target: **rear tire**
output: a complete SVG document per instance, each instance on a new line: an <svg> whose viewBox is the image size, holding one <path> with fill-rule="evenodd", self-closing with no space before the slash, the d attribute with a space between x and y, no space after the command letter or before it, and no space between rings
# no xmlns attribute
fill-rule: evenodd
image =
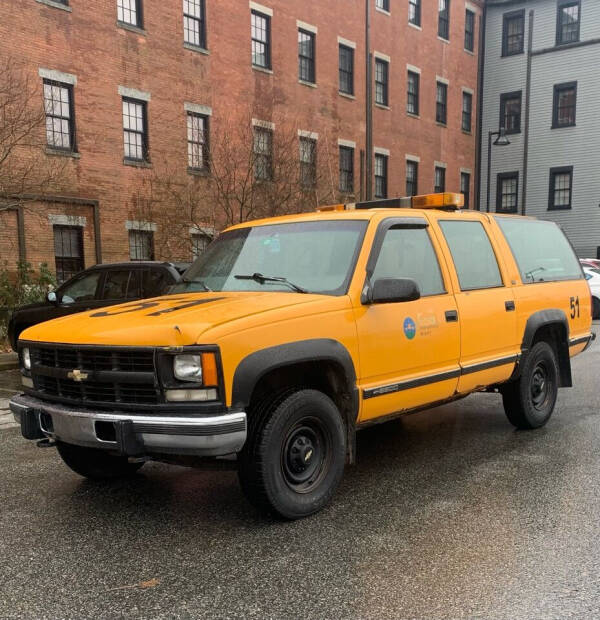
<svg viewBox="0 0 600 620"><path fill-rule="evenodd" d="M331 499L343 476L346 451L346 434L341 416L336 406L330 398L321 392L310 389L303 389L264 403L254 411L251 419L248 439L239 458L239 479L243 491L251 503L263 512L272 513L289 520L305 517L322 509Z"/></svg>
<svg viewBox="0 0 600 620"><path fill-rule="evenodd" d="M115 456L103 450L78 446L61 442L57 442L56 446L59 454L66 465L76 473L84 477L96 480L111 480L133 476L144 464L143 462L135 463L130 463L127 457L121 456Z"/></svg>
<svg viewBox="0 0 600 620"><path fill-rule="evenodd" d="M600 319L600 299L596 298L597 297L592 297L592 318L595 320Z"/></svg>
<svg viewBox="0 0 600 620"><path fill-rule="evenodd" d="M546 424L553 412L556 403L558 388L558 367L554 350L550 344L542 341L535 344L530 351L522 368L519 379L505 386L502 391L504 409L508 419L514 426L520 429L533 429L538 428Z"/></svg>

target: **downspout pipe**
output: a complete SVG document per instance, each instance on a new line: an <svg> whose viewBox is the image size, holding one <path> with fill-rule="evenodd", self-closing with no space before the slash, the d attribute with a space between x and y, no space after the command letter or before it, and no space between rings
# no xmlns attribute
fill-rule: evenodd
<svg viewBox="0 0 600 620"><path fill-rule="evenodd" d="M370 40L370 0L365 0L365 33L366 85L365 91L366 95L365 107L366 111L366 134L365 157L365 197L367 201L373 199L372 192L373 141L373 123L372 90L373 85L372 74L372 58Z"/></svg>
<svg viewBox="0 0 600 620"><path fill-rule="evenodd" d="M481 166L482 150L483 96L485 57L485 43L486 39L485 35L487 12L487 3L484 3L483 8L479 33L478 83L477 114L476 146L475 161L475 189L474 193L476 197L476 209L481 211ZM487 182L489 183L489 177Z"/></svg>
<svg viewBox="0 0 600 620"><path fill-rule="evenodd" d="M522 195L522 201L521 214L526 215L527 188L528 174L528 158L529 136L530 104L531 83L532 63L533 31L534 23L534 11L532 8L529 12L528 40L527 53L526 88L525 103L524 143L523 154L523 172Z"/></svg>

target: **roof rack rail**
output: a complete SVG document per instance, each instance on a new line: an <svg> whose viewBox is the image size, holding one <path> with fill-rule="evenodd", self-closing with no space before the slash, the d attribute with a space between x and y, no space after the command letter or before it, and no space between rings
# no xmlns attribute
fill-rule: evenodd
<svg viewBox="0 0 600 620"><path fill-rule="evenodd" d="M364 201L353 203L339 204L322 206L317 208L317 212L332 211L355 210L382 208L422 208L420 209L435 208L449 210L457 210L464 206L464 195L460 193L442 192L444 193L434 193L415 196L401 197Z"/></svg>

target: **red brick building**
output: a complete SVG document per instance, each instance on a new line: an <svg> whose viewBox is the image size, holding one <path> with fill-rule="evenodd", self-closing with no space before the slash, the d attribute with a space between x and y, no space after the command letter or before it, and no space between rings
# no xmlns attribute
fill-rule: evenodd
<svg viewBox="0 0 600 620"><path fill-rule="evenodd" d="M269 177L269 148L287 120L298 128L298 155L309 178L312 165L328 167L329 183L344 195L359 198L425 193L437 189L474 193L478 72L481 2L460 0L262 0L262 4L240 0L193 0L158 2L147 0L4 0L0 9L0 56L19 56L30 79L40 81L40 106L46 105L46 152L48 158L65 158L70 187L59 195L0 213L0 264L21 257L36 265L43 261L58 267L61 279L82 266L130 258L191 259L191 235L200 247L211 227L219 228L219 215L209 227L185 225L186 243L162 246L160 241L185 214L175 209L166 220L154 221L139 215L135 208L155 169L166 162L175 175L198 178L198 193L210 173L207 146L225 121L252 124L255 175ZM373 89L366 89L368 35ZM327 157L312 161L311 144Z"/></svg>

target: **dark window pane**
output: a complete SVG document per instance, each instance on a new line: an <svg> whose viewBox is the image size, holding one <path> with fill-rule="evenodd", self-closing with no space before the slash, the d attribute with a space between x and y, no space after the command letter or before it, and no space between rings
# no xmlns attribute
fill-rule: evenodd
<svg viewBox="0 0 600 620"><path fill-rule="evenodd" d="M339 188L341 192L352 194L354 192L353 177L353 167L354 149L350 147L340 146L339 149Z"/></svg>
<svg viewBox="0 0 600 620"><path fill-rule="evenodd" d="M270 68L271 64L270 53L270 17L252 10L251 17L252 58L252 64L264 68Z"/></svg>
<svg viewBox="0 0 600 620"><path fill-rule="evenodd" d="M82 228L78 226L53 225L57 280L60 284L84 269L83 242L83 237Z"/></svg>
<svg viewBox="0 0 600 620"><path fill-rule="evenodd" d="M174 282L165 269L151 269L142 271L142 298L148 298L165 294L167 287Z"/></svg>
<svg viewBox="0 0 600 620"><path fill-rule="evenodd" d="M385 235L377 261L371 279L371 283L381 278L409 278L417 281L422 297L446 293L441 274L438 260L434 250L428 233L426 229L412 230L397 228L391 228Z"/></svg>
<svg viewBox="0 0 600 620"><path fill-rule="evenodd" d="M525 14L524 10L513 13L506 14L503 19L503 55L510 55L522 53L524 49L524 38Z"/></svg>
<svg viewBox="0 0 600 620"><path fill-rule="evenodd" d="M376 7L384 10L389 12L390 8L390 0L376 0L376 4L375 5Z"/></svg>
<svg viewBox="0 0 600 620"><path fill-rule="evenodd" d="M375 102L378 104L388 106L388 80L389 66L387 61L376 58L375 61Z"/></svg>
<svg viewBox="0 0 600 620"><path fill-rule="evenodd" d="M204 0L183 0L184 28L184 41L191 44L204 48L206 47L205 34L205 15Z"/></svg>
<svg viewBox="0 0 600 620"><path fill-rule="evenodd" d="M97 289L102 273L101 271L92 271L92 272L76 279L71 283L60 290L61 300L64 303L72 303L92 300L96 298Z"/></svg>
<svg viewBox="0 0 600 620"><path fill-rule="evenodd" d="M411 114L418 115L419 113L419 87L420 77L418 73L410 71L408 71L407 82L407 112Z"/></svg>
<svg viewBox="0 0 600 620"><path fill-rule="evenodd" d="M436 166L435 169L435 180L434 193L440 193L445 192L445 178L446 170L444 167Z"/></svg>
<svg viewBox="0 0 600 620"><path fill-rule="evenodd" d="M475 31L475 13L467 9L465 13L465 39L464 46L466 50L470 51L474 51Z"/></svg>
<svg viewBox="0 0 600 620"><path fill-rule="evenodd" d="M438 0L438 36L444 39L449 40L449 16L450 0Z"/></svg>
<svg viewBox="0 0 600 620"><path fill-rule="evenodd" d="M464 208L466 209L470 208L470 174L462 172L461 175L461 192L464 197Z"/></svg>
<svg viewBox="0 0 600 620"><path fill-rule="evenodd" d="M142 26L141 17L141 0L117 0L118 17L118 21L128 24L140 27Z"/></svg>
<svg viewBox="0 0 600 620"><path fill-rule="evenodd" d="M470 290L486 288L501 287L503 284L498 265L492 246L482 224L474 221L440 221L440 226L448 244L457 273L461 290Z"/></svg>
<svg viewBox="0 0 600 620"><path fill-rule="evenodd" d="M572 166L565 168L559 168L551 169L550 174L549 209L570 209L572 196Z"/></svg>
<svg viewBox="0 0 600 620"><path fill-rule="evenodd" d="M517 212L518 208L518 173L502 173L497 176L497 199L496 212Z"/></svg>
<svg viewBox="0 0 600 620"><path fill-rule="evenodd" d="M125 158L140 161L147 159L146 106L146 102L123 98L122 104L123 108L124 151Z"/></svg>
<svg viewBox="0 0 600 620"><path fill-rule="evenodd" d="M559 4L558 9L557 40L557 44L565 44L579 41L580 7L579 1L565 3Z"/></svg>
<svg viewBox="0 0 600 620"><path fill-rule="evenodd" d="M137 230L129 230L130 259L132 261L137 261L154 260L154 253L153 232L151 231Z"/></svg>
<svg viewBox="0 0 600 620"><path fill-rule="evenodd" d="M388 163L388 156L379 153L375 155L375 198L387 198L387 185Z"/></svg>
<svg viewBox="0 0 600 620"><path fill-rule="evenodd" d="M302 187L307 189L314 188L316 184L316 140L302 136L299 141L300 169L300 183Z"/></svg>
<svg viewBox="0 0 600 620"><path fill-rule="evenodd" d="M354 50L351 48L340 44L339 49L339 90L344 93L349 94L354 94Z"/></svg>
<svg viewBox="0 0 600 620"><path fill-rule="evenodd" d="M553 122L553 127L566 127L575 125L576 111L576 97L577 87L576 83L557 85L554 88L554 99Z"/></svg>
<svg viewBox="0 0 600 620"><path fill-rule="evenodd" d="M441 82L437 82L436 91L436 121L443 124L447 124L447 85Z"/></svg>
<svg viewBox="0 0 600 620"><path fill-rule="evenodd" d="M421 0L409 0L409 6L408 4L409 12L408 18L410 23L419 26L421 25Z"/></svg>
<svg viewBox="0 0 600 620"><path fill-rule="evenodd" d="M418 162L414 161L407 160L406 165L406 195L411 196L418 195Z"/></svg>
<svg viewBox="0 0 600 620"><path fill-rule="evenodd" d="M208 163L207 143L208 133L208 118L200 114L189 112L187 114L187 131L188 153L188 167L195 169L202 169L207 167Z"/></svg>
<svg viewBox="0 0 600 620"><path fill-rule="evenodd" d="M255 179L260 180L271 180L273 176L272 161L272 133L269 129L256 126L254 129L254 142L253 146L254 160L254 167Z"/></svg>
<svg viewBox="0 0 600 620"><path fill-rule="evenodd" d="M311 83L315 82L315 34L302 30L298 30L298 48L299 70L299 79Z"/></svg>
<svg viewBox="0 0 600 620"><path fill-rule="evenodd" d="M72 110L72 86L49 80L43 80L44 105L46 120L46 138L48 146L58 149L69 151L74 151L74 126Z"/></svg>
<svg viewBox="0 0 600 620"><path fill-rule="evenodd" d="M503 94L501 95L500 108L500 126L504 128L508 134L520 132L521 110L521 92Z"/></svg>
<svg viewBox="0 0 600 620"><path fill-rule="evenodd" d="M472 94L463 91L462 125L462 129L465 131L470 132L472 127Z"/></svg>

